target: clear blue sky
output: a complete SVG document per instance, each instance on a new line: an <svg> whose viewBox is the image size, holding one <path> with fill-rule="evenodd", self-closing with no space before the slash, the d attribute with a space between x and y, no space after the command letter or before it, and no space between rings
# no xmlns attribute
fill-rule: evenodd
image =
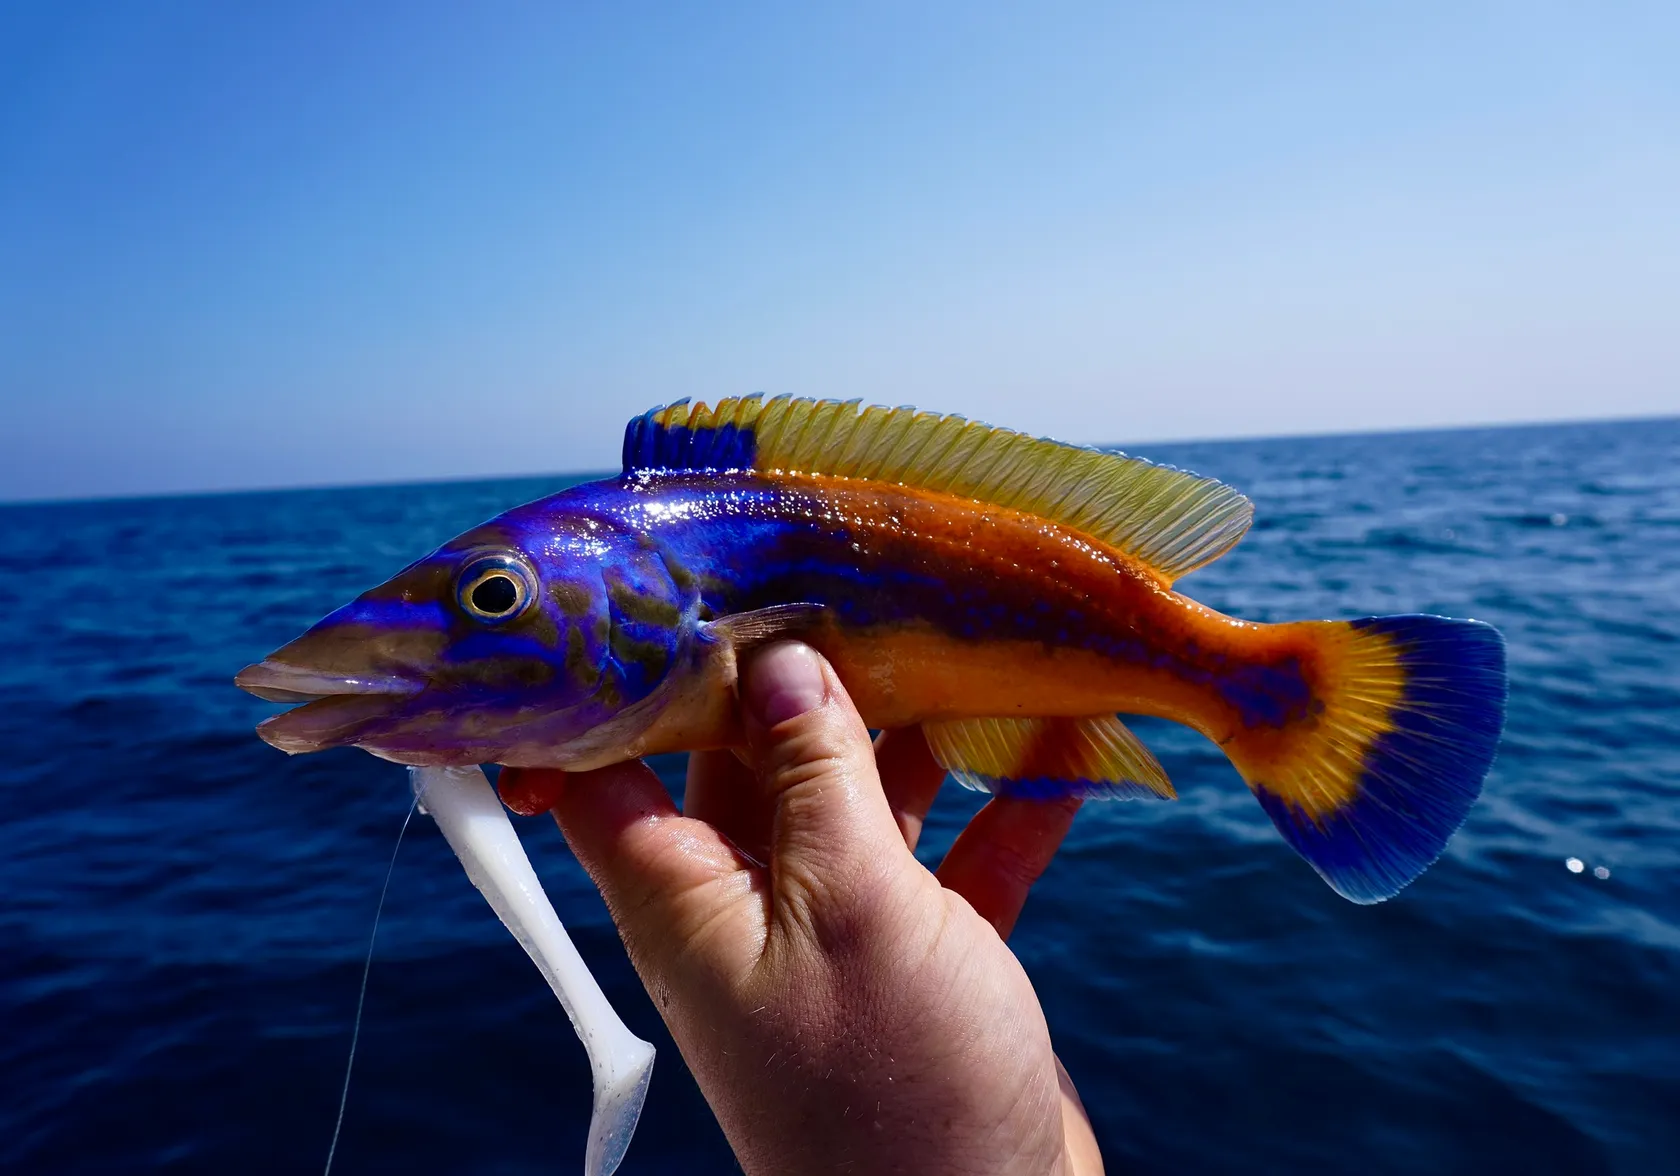
<svg viewBox="0 0 1680 1176"><path fill-rule="evenodd" d="M0 499L610 468L625 418L659 401L761 390L919 404L1075 440L1116 442L1680 412L1680 4L1475 3L1150 5L800 4L67 4L11 2L0 20Z"/></svg>

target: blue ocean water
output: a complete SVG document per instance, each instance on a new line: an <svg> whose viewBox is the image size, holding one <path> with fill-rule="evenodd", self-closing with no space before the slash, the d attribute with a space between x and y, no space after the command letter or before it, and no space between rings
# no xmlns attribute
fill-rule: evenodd
<svg viewBox="0 0 1680 1176"><path fill-rule="evenodd" d="M1042 996L1061 1056L1083 1093L1112 1172L1680 1172L1680 420L1646 422L1149 447L1144 454L1226 479L1256 500L1256 528L1233 554L1182 583L1206 604L1261 621L1424 610L1490 620L1507 634L1512 679L1508 732L1482 799L1440 863L1394 902L1363 909L1339 899L1285 847L1224 759L1200 737L1162 722L1136 724L1179 785L1180 802L1088 805L1011 940ZM351 750L287 760L250 733L275 708L234 691L230 676L350 596L488 514L568 484L544 480L0 507L0 1167L9 1172L293 1172L318 1170L328 1147L373 905L408 798L402 770ZM582 1153L590 1081L580 1045L534 969L476 895L430 822L416 820L400 857L381 931L337 1171L530 1173L575 1170ZM546 818L519 827L561 915L629 1024L662 1055L625 1173L735 1171L723 1139L629 967L599 901ZM932 862L979 801L948 785L922 852ZM657 765L676 786L680 762Z"/></svg>

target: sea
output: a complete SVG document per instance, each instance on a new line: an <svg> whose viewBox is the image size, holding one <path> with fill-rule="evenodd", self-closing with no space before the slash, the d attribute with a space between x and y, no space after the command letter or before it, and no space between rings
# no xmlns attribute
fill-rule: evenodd
<svg viewBox="0 0 1680 1176"><path fill-rule="evenodd" d="M1260 621L1422 611L1486 620L1505 632L1512 680L1507 728L1484 793L1439 863L1393 901L1365 908L1341 900L1285 846L1221 754L1200 736L1161 721L1135 724L1177 783L1179 801L1087 804L1010 940L1039 992L1059 1054L1081 1091L1112 1173L1680 1173L1680 420L1663 420L1137 447L1140 454L1223 479L1253 497L1257 522L1238 549L1180 584L1211 607ZM332 1138L375 905L410 798L402 769L352 750L287 759L251 731L274 707L234 690L231 676L327 612L474 522L578 480L556 478L0 506L0 1169L10 1173L302 1173L322 1170ZM470 885L430 820L416 817L397 859L375 946L335 1173L554 1173L580 1168L591 1084L582 1049L541 977ZM660 1050L642 1122L624 1173L736 1172L730 1149L630 967L600 900L546 818L517 825L559 914L628 1025ZM918 855L933 865L980 801L948 783ZM655 765L680 792L681 759Z"/></svg>

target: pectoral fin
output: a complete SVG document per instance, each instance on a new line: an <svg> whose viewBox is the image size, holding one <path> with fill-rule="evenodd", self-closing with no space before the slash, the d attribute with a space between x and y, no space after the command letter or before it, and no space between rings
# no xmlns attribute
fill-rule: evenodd
<svg viewBox="0 0 1680 1176"><path fill-rule="evenodd" d="M738 651L779 639L797 637L809 632L821 622L825 606L813 603L788 603L751 611L719 617L702 625L702 632L709 638L727 641Z"/></svg>
<svg viewBox="0 0 1680 1176"><path fill-rule="evenodd" d="M1078 718L1009 718L925 722L922 729L934 758L964 786L1001 795L1045 799L1073 796L1097 799L1146 797L1175 798L1176 793L1158 761L1114 715Z"/></svg>
<svg viewBox="0 0 1680 1176"><path fill-rule="evenodd" d="M743 746L737 699L738 654L775 639L806 636L823 623L824 606L808 603L790 603L698 622L699 641L690 646L656 691L639 705L629 709L596 731L611 730L613 758L598 761L604 764L652 754Z"/></svg>

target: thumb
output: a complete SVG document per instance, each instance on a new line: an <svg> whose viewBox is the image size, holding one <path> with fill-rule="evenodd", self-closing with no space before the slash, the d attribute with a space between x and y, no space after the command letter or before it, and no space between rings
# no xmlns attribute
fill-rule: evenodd
<svg viewBox="0 0 1680 1176"><path fill-rule="evenodd" d="M881 786L868 731L829 663L812 648L792 641L770 645L745 660L740 678L744 725L759 783L773 809L771 863L773 908L798 917L823 904L858 894L886 868L898 868L908 852Z"/></svg>

